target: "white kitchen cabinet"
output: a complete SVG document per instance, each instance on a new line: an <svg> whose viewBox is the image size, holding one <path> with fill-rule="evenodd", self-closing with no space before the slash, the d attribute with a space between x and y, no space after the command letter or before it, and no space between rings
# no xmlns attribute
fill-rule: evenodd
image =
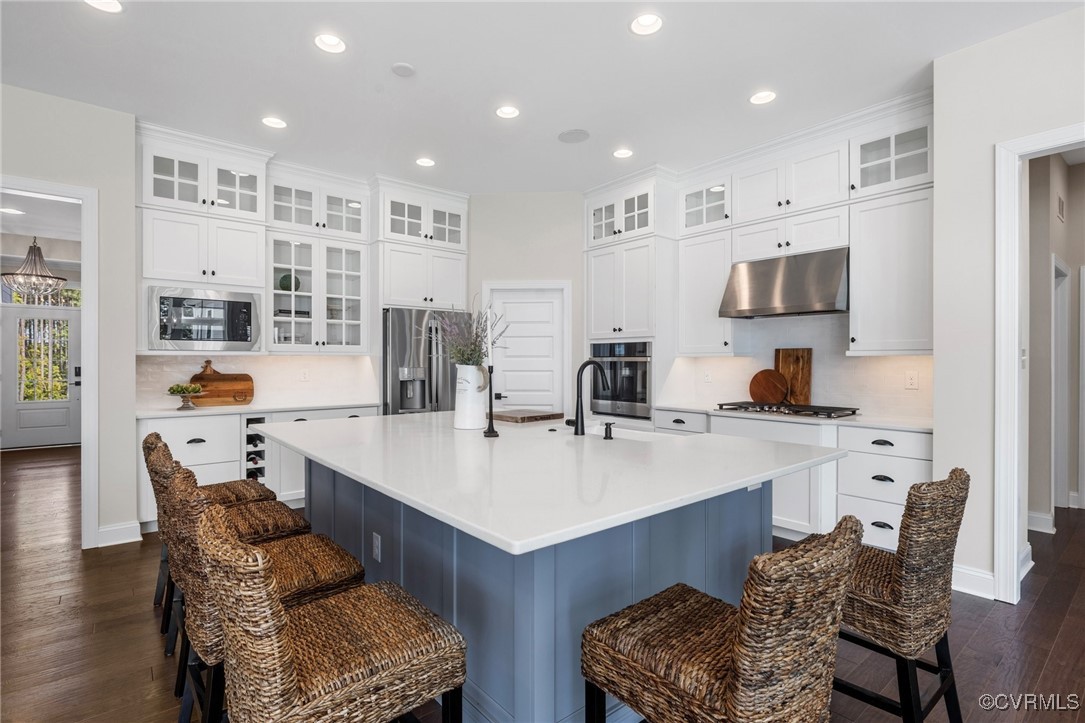
<svg viewBox="0 0 1085 723"><path fill-rule="evenodd" d="M729 356L746 353L749 334L749 321L719 317L718 311L726 285L731 265L731 231L723 231L703 236L683 239L678 242L678 354L686 356L696 355Z"/></svg>
<svg viewBox="0 0 1085 723"><path fill-rule="evenodd" d="M706 433L708 429L708 415L703 412L679 412L662 409L655 409L653 413L653 422L655 430L670 433L691 434Z"/></svg>
<svg viewBox="0 0 1085 723"><path fill-rule="evenodd" d="M656 183L652 180L638 182L617 191L612 191L587 199L587 232L588 246L596 246L612 242L629 240L653 234L655 226L656 204Z"/></svg>
<svg viewBox="0 0 1085 723"><path fill-rule="evenodd" d="M733 253L733 263L849 246L849 212L847 206L804 213L773 221L741 227L734 230Z"/></svg>
<svg viewBox="0 0 1085 723"><path fill-rule="evenodd" d="M861 198L872 194L895 190L930 182L933 178L931 125L927 123L918 124L914 123L864 135L852 139L850 155L850 198Z"/></svg>
<svg viewBox="0 0 1085 723"><path fill-rule="evenodd" d="M143 274L145 278L203 285L219 285L264 287L264 228L260 225L150 209L142 209L142 240Z"/></svg>
<svg viewBox="0 0 1085 723"><path fill-rule="evenodd" d="M305 498L305 457L275 442L267 440L265 485L276 492L278 499L285 502ZM332 419L339 419L378 415L379 411L378 407L359 407L357 408L345 408L275 412L267 415L269 423L310 421Z"/></svg>
<svg viewBox="0 0 1085 723"><path fill-rule="evenodd" d="M427 195L423 192L400 191L396 188L380 192L382 210L381 221L381 238L385 240L418 243L443 247L449 250L467 251L467 205L465 201L449 199L436 195Z"/></svg>
<svg viewBox="0 0 1085 723"><path fill-rule="evenodd" d="M849 355L930 354L933 349L933 327L932 190L927 189L861 202L850 206L851 249L850 254L850 336Z"/></svg>
<svg viewBox="0 0 1085 723"><path fill-rule="evenodd" d="M731 180L729 176L720 176L709 182L703 182L682 188L679 193L680 205L680 225L679 236L701 233L731 225Z"/></svg>
<svg viewBox="0 0 1085 723"><path fill-rule="evenodd" d="M588 338L606 338L651 336L654 332L654 244L652 238L591 251L587 253L588 295Z"/></svg>
<svg viewBox="0 0 1085 723"><path fill-rule="evenodd" d="M316 176L284 174L273 169L269 178L269 202L271 206L271 225L283 229L335 237L355 241L364 241L368 239L369 215L369 193L362 183L351 186Z"/></svg>
<svg viewBox="0 0 1085 723"><path fill-rule="evenodd" d="M741 223L792 213L847 200L849 196L848 189L848 143L844 142L799 153L790 158L748 168L733 174L734 190L734 222Z"/></svg>
<svg viewBox="0 0 1085 723"><path fill-rule="evenodd" d="M795 533L804 534L828 532L837 522L836 508L836 461L784 476L773 480L773 525L794 539ZM709 431L714 433L772 441L832 447L836 446L836 426L787 422L757 418L741 418L709 415Z"/></svg>
<svg viewBox="0 0 1085 723"><path fill-rule="evenodd" d="M381 252L382 261L381 298L382 306L400 306L427 308L466 309L466 264L467 258L465 254L403 244L387 243L382 245Z"/></svg>
<svg viewBox="0 0 1085 723"><path fill-rule="evenodd" d="M364 353L368 351L370 334L368 308L368 252L366 246L269 231L271 255L268 276L272 330L269 346L270 351L298 351L303 349L308 353Z"/></svg>
<svg viewBox="0 0 1085 723"><path fill-rule="evenodd" d="M209 155L201 149L153 142L142 142L141 204L159 206L193 212L263 222L265 215L264 185L266 178L266 164L251 160L227 156Z"/></svg>

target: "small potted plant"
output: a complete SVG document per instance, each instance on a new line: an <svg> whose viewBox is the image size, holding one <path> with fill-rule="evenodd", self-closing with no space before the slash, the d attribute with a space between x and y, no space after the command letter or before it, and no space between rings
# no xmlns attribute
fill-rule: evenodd
<svg viewBox="0 0 1085 723"><path fill-rule="evenodd" d="M458 429L482 429L486 427L486 406L490 381L484 362L489 356L492 365L493 348L507 330L508 324L503 322L503 317L495 315L488 305L485 309L462 315L447 315L440 318L441 342L448 351L450 361L456 364L456 381L454 427Z"/></svg>
<svg viewBox="0 0 1085 723"><path fill-rule="evenodd" d="M175 396L179 396L182 402L181 406L177 408L178 411L185 410L193 410L196 408L191 401L193 397L198 396L202 393L202 387L198 384L176 384L168 387L167 394Z"/></svg>

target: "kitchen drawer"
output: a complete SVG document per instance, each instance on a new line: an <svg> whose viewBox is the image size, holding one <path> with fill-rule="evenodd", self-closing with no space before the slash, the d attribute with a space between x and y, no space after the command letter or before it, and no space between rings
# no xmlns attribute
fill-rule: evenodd
<svg viewBox="0 0 1085 723"><path fill-rule="evenodd" d="M182 418L169 418L146 420L144 435L150 432L158 432L168 445L174 458L187 467L225 462L239 463L241 456L240 416L236 414Z"/></svg>
<svg viewBox="0 0 1085 723"><path fill-rule="evenodd" d="M858 518L864 525L863 543L895 552L897 548L899 529L905 506L891 503L872 500L841 494L838 498L838 513L841 517L849 514Z"/></svg>
<svg viewBox="0 0 1085 723"><path fill-rule="evenodd" d="M929 481L932 473L932 463L929 461L862 452L852 452L845 458L838 461L838 493L903 505L906 501L908 490L912 484Z"/></svg>
<svg viewBox="0 0 1085 723"><path fill-rule="evenodd" d="M841 426L839 430L839 446L854 451L918 459L932 460L933 435L929 433L901 431L859 427Z"/></svg>
<svg viewBox="0 0 1085 723"><path fill-rule="evenodd" d="M364 407L362 408L342 408L294 411L273 413L269 421L274 422L299 421L309 421L355 417L374 416L378 415L379 407Z"/></svg>
<svg viewBox="0 0 1085 723"><path fill-rule="evenodd" d="M664 410L656 410L654 414L654 426L658 429L681 431L695 433L707 433L708 422L706 413L679 412Z"/></svg>
<svg viewBox="0 0 1085 723"><path fill-rule="evenodd" d="M821 437L821 425L802 423L774 421L774 420L738 418L712 415L710 425L712 433L767 440L770 441L812 445L819 445Z"/></svg>

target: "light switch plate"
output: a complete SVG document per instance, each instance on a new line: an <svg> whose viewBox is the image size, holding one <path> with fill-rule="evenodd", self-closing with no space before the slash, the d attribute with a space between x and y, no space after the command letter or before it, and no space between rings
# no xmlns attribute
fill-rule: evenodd
<svg viewBox="0 0 1085 723"><path fill-rule="evenodd" d="M905 372L905 382L904 386L905 390L918 390L918 372L915 370L909 370Z"/></svg>

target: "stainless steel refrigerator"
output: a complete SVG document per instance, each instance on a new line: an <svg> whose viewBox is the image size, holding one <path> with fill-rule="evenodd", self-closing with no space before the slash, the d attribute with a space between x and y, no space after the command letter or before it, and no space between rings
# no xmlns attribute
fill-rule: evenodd
<svg viewBox="0 0 1085 723"><path fill-rule="evenodd" d="M453 410L455 405L455 369L441 340L440 318L447 316L467 317L467 313L454 311L437 311L403 308L385 308L383 312L383 358L382 367L384 387L383 413L387 415Z"/></svg>

